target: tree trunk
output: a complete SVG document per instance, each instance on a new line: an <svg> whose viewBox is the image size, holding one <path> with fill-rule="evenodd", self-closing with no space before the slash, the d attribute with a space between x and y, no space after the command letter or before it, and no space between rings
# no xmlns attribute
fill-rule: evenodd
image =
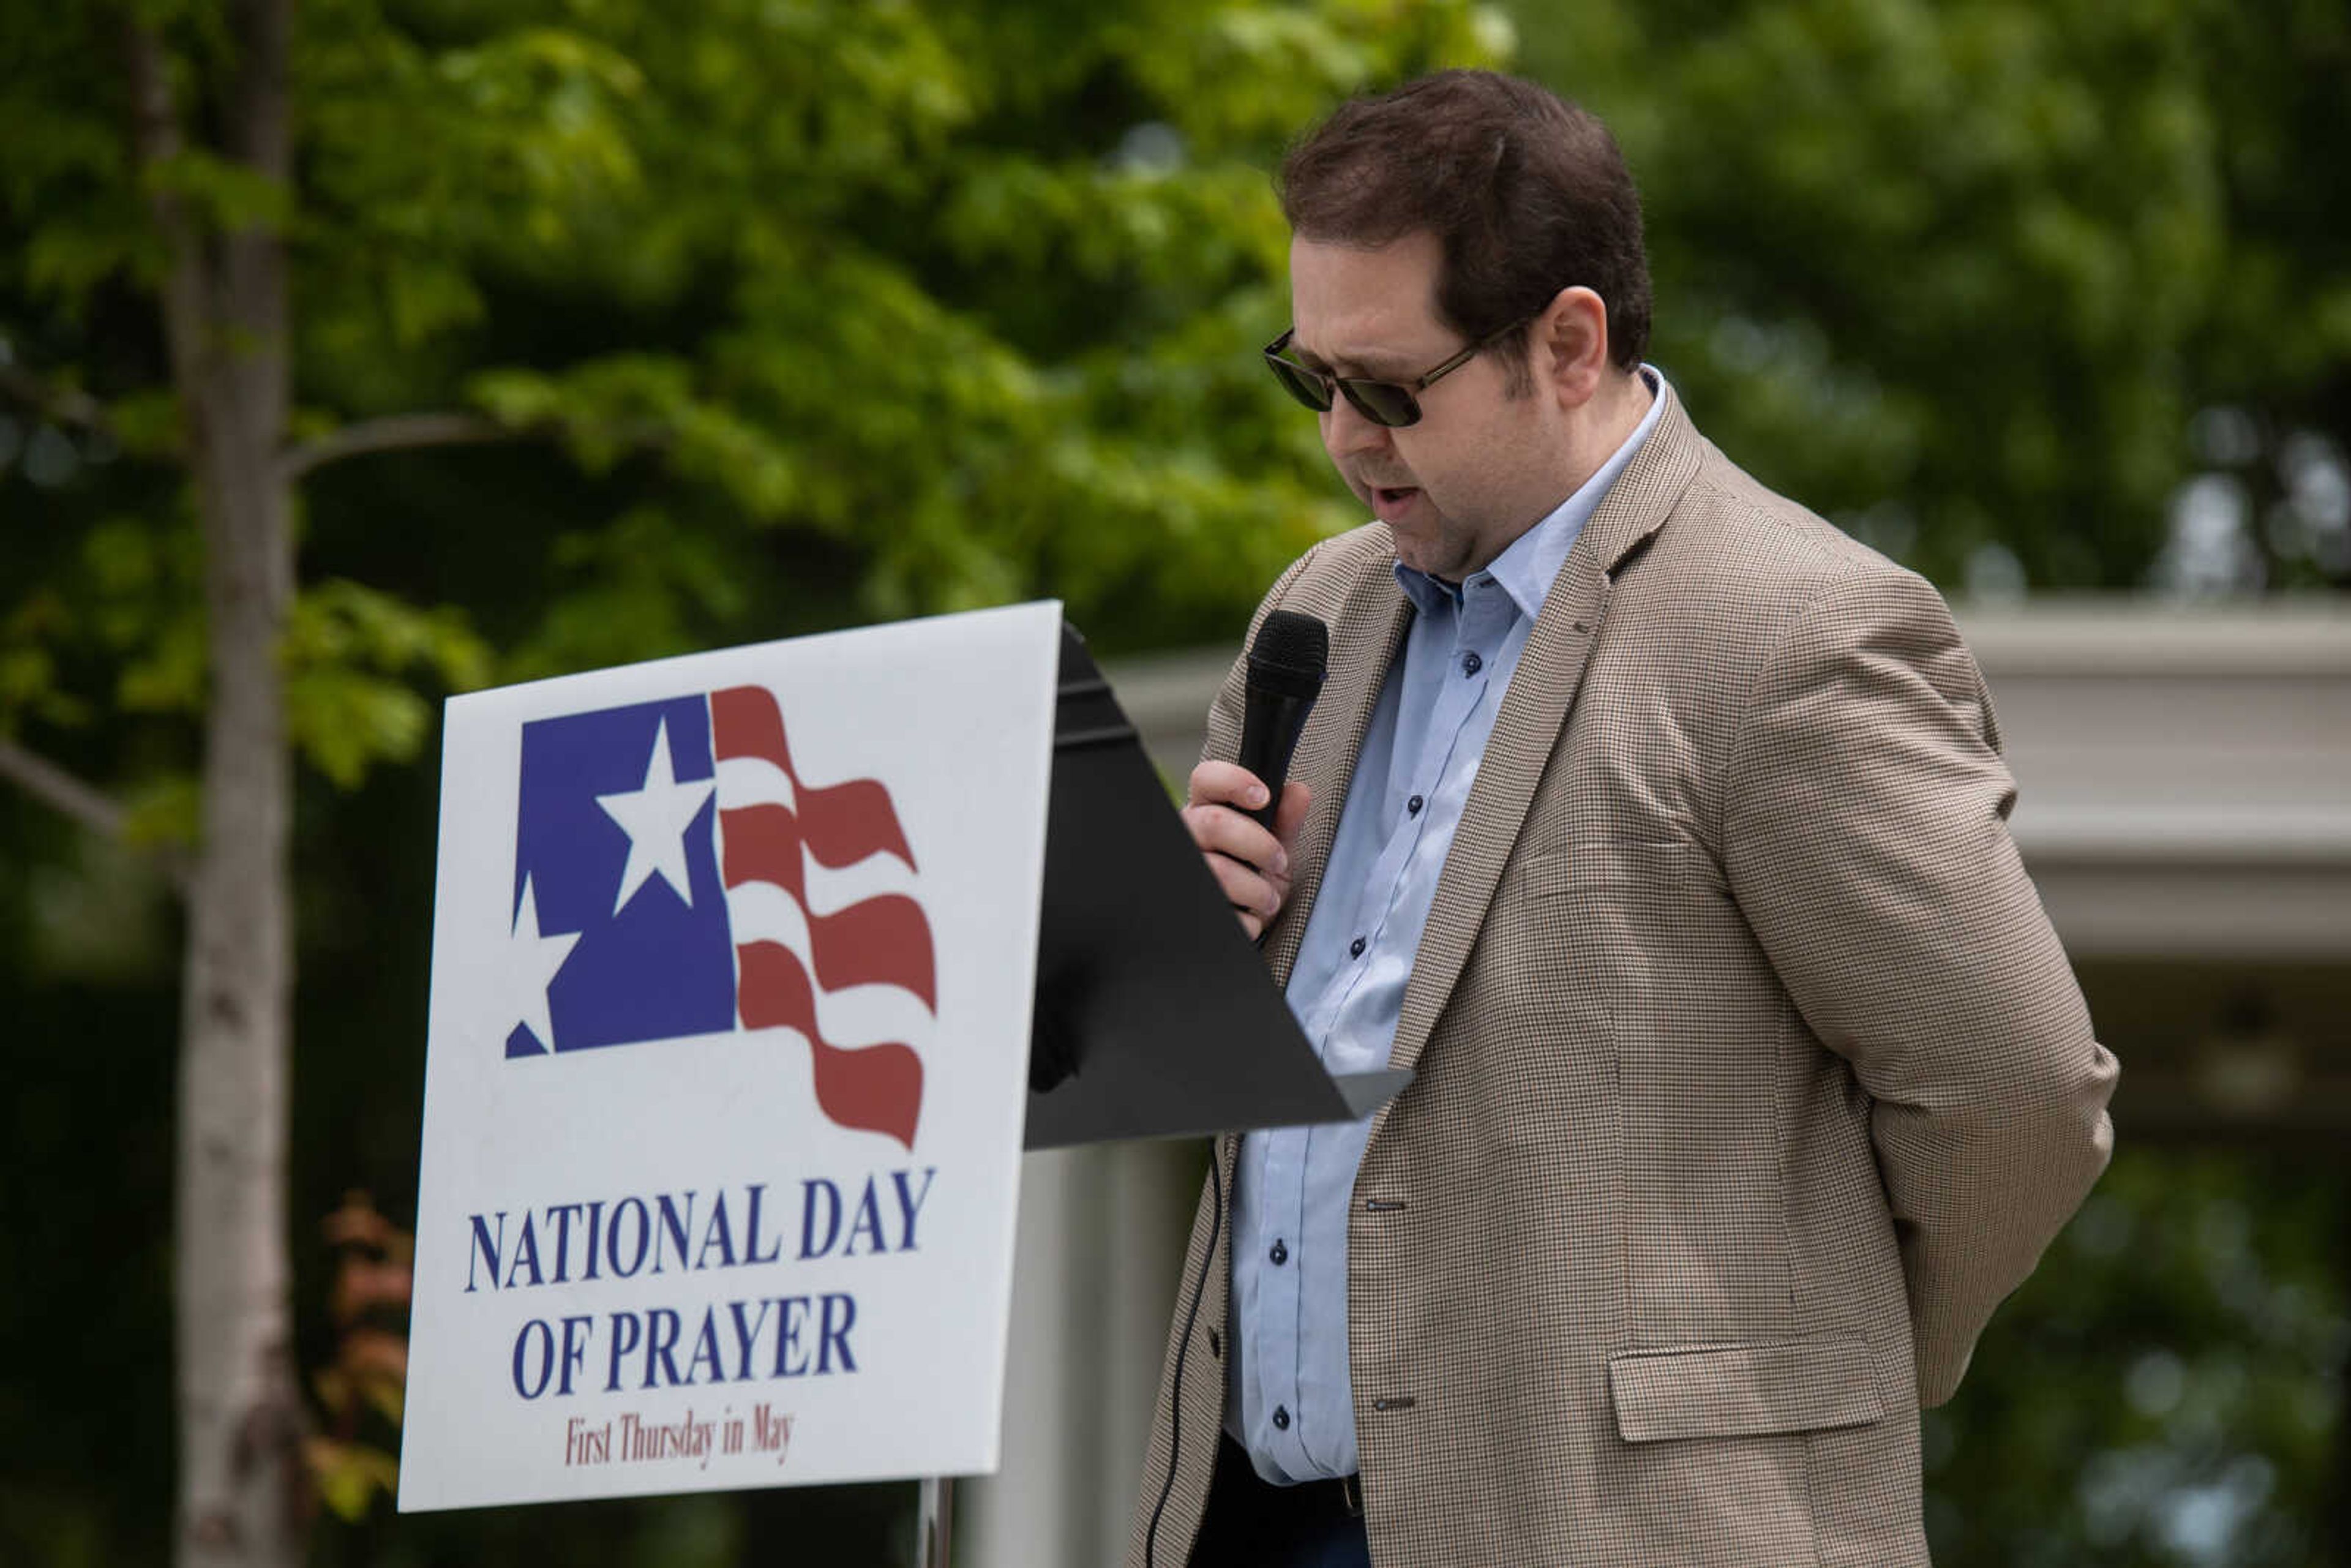
<svg viewBox="0 0 2351 1568"><path fill-rule="evenodd" d="M259 227L208 237L164 183L151 199L172 258L164 287L165 326L205 542L210 690L204 733L202 836L191 881L183 996L175 1257L180 1447L176 1560L183 1568L297 1568L304 1556L303 1410L294 1368L286 1202L291 991L289 835L291 776L277 651L294 582L290 498L277 465L288 408L287 262L282 235ZM291 0L245 0L234 9L238 69L226 109L230 156L282 183L290 175L287 64ZM152 168L183 146L161 41L133 20L128 47L141 161Z"/></svg>
<svg viewBox="0 0 2351 1568"><path fill-rule="evenodd" d="M260 469L226 462L204 482L213 691L206 723L202 845L192 882L183 997L176 1266L181 1451L179 1562L184 1568L299 1563L302 1558L300 1442L303 1415L294 1372L286 1197L291 978L287 849L290 779L276 656L289 567L286 499Z"/></svg>

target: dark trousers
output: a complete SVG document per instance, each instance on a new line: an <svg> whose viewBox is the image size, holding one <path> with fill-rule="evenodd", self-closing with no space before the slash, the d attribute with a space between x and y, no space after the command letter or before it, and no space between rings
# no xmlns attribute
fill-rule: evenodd
<svg viewBox="0 0 2351 1568"><path fill-rule="evenodd" d="M1192 1568L1369 1568L1370 1557L1358 1494L1352 1486L1331 1480L1280 1488L1259 1479L1245 1451L1222 1433L1204 1523L1190 1560Z"/></svg>

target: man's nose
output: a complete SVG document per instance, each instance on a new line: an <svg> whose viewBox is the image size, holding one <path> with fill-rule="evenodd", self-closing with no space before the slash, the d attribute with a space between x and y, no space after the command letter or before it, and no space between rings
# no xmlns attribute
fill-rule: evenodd
<svg viewBox="0 0 2351 1568"><path fill-rule="evenodd" d="M1369 420L1343 395L1333 399L1332 406L1322 417L1322 434L1327 451L1334 459L1377 450L1392 439L1389 428Z"/></svg>

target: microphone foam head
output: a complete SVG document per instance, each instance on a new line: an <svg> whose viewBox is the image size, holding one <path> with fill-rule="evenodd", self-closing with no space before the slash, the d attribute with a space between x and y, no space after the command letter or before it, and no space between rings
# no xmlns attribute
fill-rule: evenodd
<svg viewBox="0 0 2351 1568"><path fill-rule="evenodd" d="M1326 624L1315 616L1291 611L1275 610L1263 621L1248 656L1250 683L1288 695L1312 696L1318 694L1328 666L1329 633Z"/></svg>

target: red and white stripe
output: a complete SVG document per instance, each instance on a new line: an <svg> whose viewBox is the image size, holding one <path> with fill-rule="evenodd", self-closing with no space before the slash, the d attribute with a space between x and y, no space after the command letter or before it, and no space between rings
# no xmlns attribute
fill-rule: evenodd
<svg viewBox="0 0 2351 1568"><path fill-rule="evenodd" d="M930 1039L936 1010L936 965L930 925L913 892L916 867L887 788L872 779L811 787L794 769L777 699L765 688L746 686L711 694L712 736L716 760L720 870L737 954L738 1017L745 1029L793 1028L810 1041L819 1108L837 1124L888 1134L910 1148L920 1115L922 1061L907 1040Z"/></svg>

